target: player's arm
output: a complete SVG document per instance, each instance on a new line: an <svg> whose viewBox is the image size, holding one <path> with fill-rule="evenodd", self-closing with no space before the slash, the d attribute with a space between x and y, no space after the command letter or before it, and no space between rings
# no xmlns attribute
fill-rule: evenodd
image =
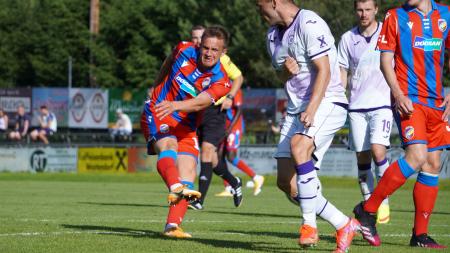
<svg viewBox="0 0 450 253"><path fill-rule="evenodd" d="M192 112L197 112L202 110L211 105L212 100L210 95L206 92L201 92L198 96L194 98L181 101L163 101L155 106L156 111L158 119L162 119L176 111L180 111L189 113Z"/></svg>
<svg viewBox="0 0 450 253"><path fill-rule="evenodd" d="M381 52L380 61L380 67L385 79L391 90L391 93L395 100L395 106L397 111L402 115L409 115L413 112L414 108L413 107L412 102L408 97L404 95L399 85L394 68L392 64L394 57L394 52L384 51L386 52Z"/></svg>
<svg viewBox="0 0 450 253"><path fill-rule="evenodd" d="M348 72L346 68L340 67L340 77L343 87L345 88L347 87L348 77Z"/></svg>
<svg viewBox="0 0 450 253"><path fill-rule="evenodd" d="M242 114L242 110L241 106L237 106L239 107L234 107L236 108L236 112L231 123L227 129L226 130L226 135L228 135L231 131L231 129L235 126Z"/></svg>
<svg viewBox="0 0 450 253"><path fill-rule="evenodd" d="M233 103L233 99L236 95L239 90L240 90L244 80L242 73L238 67L230 60L228 56L227 57L227 62L223 62L222 64L229 78L233 83L233 84L229 93L225 100L223 101L221 109L223 110L231 108L231 107Z"/></svg>
<svg viewBox="0 0 450 253"><path fill-rule="evenodd" d="M313 125L314 116L324 96L329 82L331 77L330 67L328 55L325 55L317 58L312 61L314 67L316 68L317 74L315 81L314 81L312 94L308 105L305 111L300 114L300 121L306 126L304 127L309 127Z"/></svg>
<svg viewBox="0 0 450 253"><path fill-rule="evenodd" d="M450 93L446 95L443 102L440 106L445 108L444 112L442 116L442 118L446 123L448 120L448 118L450 114ZM448 39L447 39L449 43L446 45L449 45L448 49L447 47L447 52L449 56L448 62L449 70L450 72L450 36L448 36Z"/></svg>

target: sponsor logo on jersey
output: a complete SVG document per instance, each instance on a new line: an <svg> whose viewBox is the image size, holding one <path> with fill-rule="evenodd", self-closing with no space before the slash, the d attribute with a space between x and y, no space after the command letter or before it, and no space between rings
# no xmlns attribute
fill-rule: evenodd
<svg viewBox="0 0 450 253"><path fill-rule="evenodd" d="M175 79L179 85L182 90L194 97L198 96L197 95L195 88L185 79L180 75L180 74L176 76Z"/></svg>
<svg viewBox="0 0 450 253"><path fill-rule="evenodd" d="M309 20L305 23L308 24L315 24L318 22L314 20Z"/></svg>
<svg viewBox="0 0 450 253"><path fill-rule="evenodd" d="M405 137L409 140L411 140L414 136L414 127L410 126L407 126L405 129Z"/></svg>
<svg viewBox="0 0 450 253"><path fill-rule="evenodd" d="M187 60L186 60L184 61L183 61L182 65L181 63L181 68L188 66L189 64Z"/></svg>
<svg viewBox="0 0 450 253"><path fill-rule="evenodd" d="M445 32L447 29L447 23L445 19L439 19L438 22L438 27L441 32Z"/></svg>
<svg viewBox="0 0 450 253"><path fill-rule="evenodd" d="M422 37L416 36L414 40L414 47L418 49L420 49L424 51L440 51L443 43L442 40L442 39L437 38L433 38L427 39Z"/></svg>
<svg viewBox="0 0 450 253"><path fill-rule="evenodd" d="M167 124L164 124L160 125L160 132L163 133L168 133L169 131L169 126Z"/></svg>

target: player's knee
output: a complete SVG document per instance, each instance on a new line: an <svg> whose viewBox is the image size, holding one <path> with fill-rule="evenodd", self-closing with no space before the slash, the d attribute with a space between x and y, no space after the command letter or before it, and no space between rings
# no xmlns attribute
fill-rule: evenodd
<svg viewBox="0 0 450 253"><path fill-rule="evenodd" d="M416 170L421 168L425 165L427 164L427 151L423 152L420 150L416 150L407 150L406 154L405 159L412 168L416 169Z"/></svg>
<svg viewBox="0 0 450 253"><path fill-rule="evenodd" d="M386 154L386 150L384 146L381 147L375 146L372 149L372 154L375 161L379 162L385 159Z"/></svg>
<svg viewBox="0 0 450 253"><path fill-rule="evenodd" d="M306 136L301 135L297 135L292 138L290 145L291 145L291 151L293 156L296 161L301 160L306 160L304 161L310 160L311 154L313 153L314 149L314 144L313 140Z"/></svg>

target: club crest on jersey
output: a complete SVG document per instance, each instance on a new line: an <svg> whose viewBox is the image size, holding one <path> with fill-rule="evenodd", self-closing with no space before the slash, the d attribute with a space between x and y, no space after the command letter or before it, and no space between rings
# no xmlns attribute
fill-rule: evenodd
<svg viewBox="0 0 450 253"><path fill-rule="evenodd" d="M438 27L441 32L445 32L447 29L447 23L445 19L439 19L438 22Z"/></svg>
<svg viewBox="0 0 450 253"><path fill-rule="evenodd" d="M212 80L208 77L206 78L202 81L202 88L204 89L209 86L209 85L211 81Z"/></svg>
<svg viewBox="0 0 450 253"><path fill-rule="evenodd" d="M410 126L407 126L405 129L405 137L409 140L411 140L414 136L414 127Z"/></svg>
<svg viewBox="0 0 450 253"><path fill-rule="evenodd" d="M185 79L184 79L180 74L176 76L175 79L179 85L182 90L191 95L194 97L198 96L197 95L197 93L195 87L193 86Z"/></svg>
<svg viewBox="0 0 450 253"><path fill-rule="evenodd" d="M160 125L160 132L163 133L168 133L169 131L169 126L167 124L164 124Z"/></svg>
<svg viewBox="0 0 450 253"><path fill-rule="evenodd" d="M442 46L442 39L436 38L425 38L418 36L416 36L414 40L414 48L420 49L424 51L440 51Z"/></svg>

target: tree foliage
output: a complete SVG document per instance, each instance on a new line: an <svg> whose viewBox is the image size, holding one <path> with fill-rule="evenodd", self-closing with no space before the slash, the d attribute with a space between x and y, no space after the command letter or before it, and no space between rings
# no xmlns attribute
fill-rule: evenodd
<svg viewBox="0 0 450 253"><path fill-rule="evenodd" d="M280 87L281 85L270 65L265 46L265 33L268 27L259 16L254 0L139 0L101 0L100 19L100 33L92 38L89 32L89 1L63 0L0 0L0 87L35 86L65 86L67 82L67 61L70 56L73 60L73 76L74 86L89 86L89 73L93 73L98 87L146 87L152 84L162 62L177 42L189 39L190 28L197 24L220 24L226 27L232 35L229 53L232 59L243 71L245 78L245 85L253 87ZM341 34L354 25L353 0L302 0L297 2L303 8L315 10L328 22L338 43ZM380 19L387 9L399 4L397 0L383 0L380 5ZM447 86L449 73L445 73ZM450 0L441 0L448 4Z"/></svg>

